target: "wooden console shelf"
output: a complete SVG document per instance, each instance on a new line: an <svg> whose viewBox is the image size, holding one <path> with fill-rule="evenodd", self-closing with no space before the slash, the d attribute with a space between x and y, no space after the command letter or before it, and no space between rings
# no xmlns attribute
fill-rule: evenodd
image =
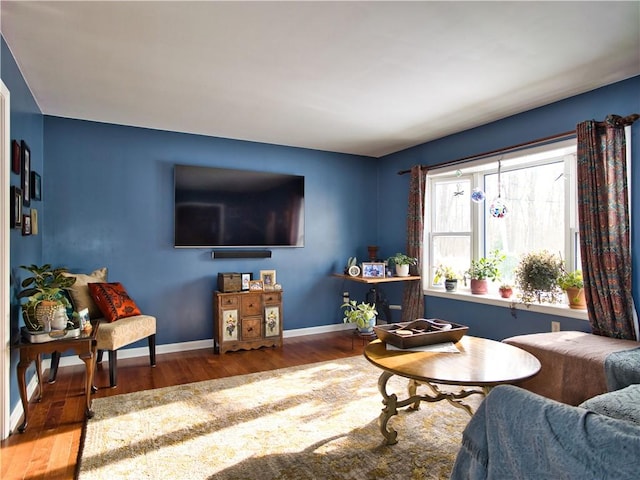
<svg viewBox="0 0 640 480"><path fill-rule="evenodd" d="M387 323L392 323L392 317L388 302L383 293L380 292L377 287L378 284L395 282L418 281L422 278L419 276L404 276L406 277L397 276L380 278L356 276L352 276L345 274L333 274L333 276L347 280L371 285L370 294L373 299L369 301L374 303L378 313L383 315Z"/></svg>
<svg viewBox="0 0 640 480"><path fill-rule="evenodd" d="M244 292L224 293L217 291L213 294L213 307L214 353L223 353L227 351L248 350L263 347L282 347L283 322L282 311L282 291Z"/></svg>
<svg viewBox="0 0 640 480"><path fill-rule="evenodd" d="M348 280L369 284L373 284L404 281L410 281L419 280L422 278L419 276L408 276L402 277L398 276L379 278L374 278L358 276L354 277L349 275L343 274L334 274L334 276Z"/></svg>

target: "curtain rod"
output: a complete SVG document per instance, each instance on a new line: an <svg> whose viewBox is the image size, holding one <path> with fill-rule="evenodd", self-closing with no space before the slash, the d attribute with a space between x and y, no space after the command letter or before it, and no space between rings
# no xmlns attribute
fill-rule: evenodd
<svg viewBox="0 0 640 480"><path fill-rule="evenodd" d="M424 165L422 166L431 169L465 163L471 160L489 156L500 153L504 153L526 147L562 138L566 138L575 135L575 130L562 133L515 145L481 153L472 155L454 160L447 161L432 165ZM398 175L403 175L412 171L409 169L407 170L398 171Z"/></svg>
<svg viewBox="0 0 640 480"><path fill-rule="evenodd" d="M562 133L511 146L465 157L455 160L447 161L432 165L424 165L422 166L431 169L465 163L473 159L477 159L501 153L505 153L526 147L532 146L561 138L568 138L576 134L575 130ZM619 117L619 123L624 126L630 125L640 118L640 115L636 114L632 114L626 117ZM403 170L398 172L398 175L403 175L412 171L410 170ZM603 126L608 124L606 121L604 122L596 122L598 126Z"/></svg>

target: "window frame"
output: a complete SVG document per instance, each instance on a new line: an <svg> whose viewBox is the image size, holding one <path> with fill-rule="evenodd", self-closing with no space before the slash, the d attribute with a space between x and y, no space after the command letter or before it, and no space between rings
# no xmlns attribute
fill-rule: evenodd
<svg viewBox="0 0 640 480"><path fill-rule="evenodd" d="M444 292L441 286L436 286L432 283L436 266L432 260L434 256L434 239L443 236L470 236L471 256L470 261L487 255L485 245L485 234L486 208L476 208L474 203L470 209L471 223L471 232L434 232L432 227L435 223L435 209L430 207L435 205L435 185L439 182L450 182L456 179L470 179L470 189L477 187L484 188L484 175L497 173L499 160L502 164L501 173L516 169L553 163L561 159L564 163L563 171L566 179L564 214L565 226L563 257L569 269L577 269L575 259L579 259L577 197L577 184L576 180L577 164L577 141L576 136L531 147L523 147L511 152L487 155L461 163L441 167L427 172L425 184L425 196L427 203L424 220L424 239L423 286L424 294L430 295L452 297L470 301L513 307L514 301L501 299L497 294L479 295L471 295L464 286L458 288L458 292ZM569 310L566 305L541 304L536 306L535 311L558 314L558 310ZM569 316L587 319L586 312L571 311Z"/></svg>

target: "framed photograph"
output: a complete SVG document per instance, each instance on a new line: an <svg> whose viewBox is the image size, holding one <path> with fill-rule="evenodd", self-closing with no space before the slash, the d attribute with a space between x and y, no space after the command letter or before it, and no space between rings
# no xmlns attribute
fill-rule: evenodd
<svg viewBox="0 0 640 480"><path fill-rule="evenodd" d="M250 286L250 282L252 279L252 273L241 273L241 290L244 291L248 291Z"/></svg>
<svg viewBox="0 0 640 480"><path fill-rule="evenodd" d="M31 193L30 182L30 173L31 169L30 156L30 150L28 146L23 139L21 142L22 170L22 178L21 176L22 185L21 185L23 197L23 206L30 206Z"/></svg>
<svg viewBox="0 0 640 480"><path fill-rule="evenodd" d="M249 290L252 291L263 291L263 282L260 280L250 280L249 283Z"/></svg>
<svg viewBox="0 0 640 480"><path fill-rule="evenodd" d="M37 210L32 208L30 212L31 222L31 234L34 235L38 235L38 212Z"/></svg>
<svg viewBox="0 0 640 480"><path fill-rule="evenodd" d="M90 324L90 320L88 308L84 308L78 312L78 319L79 327L82 331L83 330L85 329L86 325Z"/></svg>
<svg viewBox="0 0 640 480"><path fill-rule="evenodd" d="M276 283L276 270L260 270L260 279L263 283L264 290L273 290Z"/></svg>
<svg viewBox="0 0 640 480"><path fill-rule="evenodd" d="M37 201L41 201L41 176L32 170L31 175L31 199Z"/></svg>
<svg viewBox="0 0 640 480"><path fill-rule="evenodd" d="M362 262L362 277L369 278L385 278L385 263L369 262Z"/></svg>
<svg viewBox="0 0 640 480"><path fill-rule="evenodd" d="M10 199L11 208L10 219L10 228L22 228L22 196L21 189L15 186L11 186Z"/></svg>
<svg viewBox="0 0 640 480"><path fill-rule="evenodd" d="M22 235L25 236L31 235L31 219L30 215L23 214L22 223Z"/></svg>
<svg viewBox="0 0 640 480"><path fill-rule="evenodd" d="M11 157L12 165L11 169L13 173L17 174L21 174L21 148L20 143L16 140L12 140L12 152Z"/></svg>
<svg viewBox="0 0 640 480"><path fill-rule="evenodd" d="M280 310L278 306L269 306L265 308L265 337L278 336L280 332Z"/></svg>

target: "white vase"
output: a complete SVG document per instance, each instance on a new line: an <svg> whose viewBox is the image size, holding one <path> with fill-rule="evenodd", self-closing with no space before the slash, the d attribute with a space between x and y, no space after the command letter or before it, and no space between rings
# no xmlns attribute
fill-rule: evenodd
<svg viewBox="0 0 640 480"><path fill-rule="evenodd" d="M411 267L407 264L408 265L396 265L395 267L397 276L404 277L409 276L409 267Z"/></svg>

